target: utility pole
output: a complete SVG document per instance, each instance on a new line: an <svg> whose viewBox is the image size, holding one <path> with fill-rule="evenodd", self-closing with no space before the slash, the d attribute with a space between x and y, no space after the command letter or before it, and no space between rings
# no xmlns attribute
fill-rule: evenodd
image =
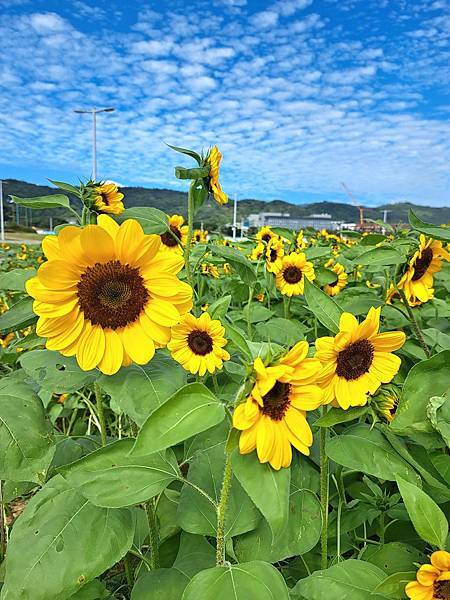
<svg viewBox="0 0 450 600"><path fill-rule="evenodd" d="M383 222L386 223L387 223L387 217L388 213L393 212L390 210L383 209L381 211L383 215Z"/></svg>
<svg viewBox="0 0 450 600"><path fill-rule="evenodd" d="M236 241L237 233L237 196L235 192L234 197L233 218L233 224L232 228L233 236L232 238L234 243Z"/></svg>
<svg viewBox="0 0 450 600"><path fill-rule="evenodd" d="M92 114L93 121L92 122L92 178L95 182L97 178L97 145L96 124L97 114L105 112L112 112L116 109L111 107L108 108L98 109L94 108L85 110L74 110L75 113L82 114Z"/></svg>
<svg viewBox="0 0 450 600"><path fill-rule="evenodd" d="M5 242L5 234L4 217L3 196L3 182L4 181L0 180L0 238L1 242Z"/></svg>

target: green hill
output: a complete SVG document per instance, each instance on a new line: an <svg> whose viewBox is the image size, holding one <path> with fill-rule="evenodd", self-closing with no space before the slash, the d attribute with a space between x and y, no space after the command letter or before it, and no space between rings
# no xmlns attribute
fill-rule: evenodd
<svg viewBox="0 0 450 600"><path fill-rule="evenodd" d="M293 217L301 217L316 213L330 213L334 219L349 222L359 221L359 210L350 204L330 202L320 202L305 204L293 204L280 200L265 201L250 199L241 199L238 205L238 220L247 217L250 213L269 212L288 212ZM175 213L186 215L187 193L166 189L135 187L124 187L120 189L124 193L126 206L153 206L171 215ZM406 223L409 209L413 208L416 214L424 220L438 225L450 222L450 207L439 208L415 205L408 203L396 203L373 208L365 208L364 214L367 219L381 219L381 211L385 209L389 210L388 221L392 223ZM13 224L16 219L16 206L7 201L9 195L24 197L34 197L58 192L55 188L7 178L4 182L5 211L7 224ZM209 200L196 217L196 224L203 222L206 228L214 229L231 224L233 207L232 202L220 208L214 201ZM68 221L71 215L63 209L32 211L31 222L33 226L48 227L50 216L53 220L53 225ZM26 215L25 210L20 208L20 224L30 223L30 214Z"/></svg>

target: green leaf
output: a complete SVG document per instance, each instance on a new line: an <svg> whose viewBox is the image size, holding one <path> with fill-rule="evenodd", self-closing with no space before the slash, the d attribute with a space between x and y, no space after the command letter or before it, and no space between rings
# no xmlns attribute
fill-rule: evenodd
<svg viewBox="0 0 450 600"><path fill-rule="evenodd" d="M322 287L328 284L336 282L338 278L337 274L333 271L327 268L321 267L315 267L315 273L316 277L315 282L318 286Z"/></svg>
<svg viewBox="0 0 450 600"><path fill-rule="evenodd" d="M200 155L194 151L180 147L175 146L168 144L167 144L171 149L175 151L189 156L195 159L200 166L202 162Z"/></svg>
<svg viewBox="0 0 450 600"><path fill-rule="evenodd" d="M182 488L178 510L178 522L183 529L188 532L203 535L216 536L217 518L216 510L209 500L190 485L186 483ZM190 463L187 479L191 483L205 491L215 502L219 503L225 463L225 447L223 443L196 455ZM234 475L233 477L225 521L225 536L228 537L240 534L254 529L261 518L260 514Z"/></svg>
<svg viewBox="0 0 450 600"><path fill-rule="evenodd" d="M57 475L44 486L28 503L25 509L14 525L7 551L5 584L2 590L2 600L66 600L86 583L98 576L121 559L132 545L134 532L132 514L129 509L112 509L95 507L76 490L72 489L61 476Z"/></svg>
<svg viewBox="0 0 450 600"><path fill-rule="evenodd" d="M416 579L416 571L409 571L407 572L398 572L389 576L379 584L375 590L375 592L392 599L401 600L405 599L405 588L408 583Z"/></svg>
<svg viewBox="0 0 450 600"><path fill-rule="evenodd" d="M64 357L58 352L47 350L34 350L21 355L20 362L27 375L41 387L50 390L55 393L67 393L76 391L97 379L98 375L98 371L82 371L79 367L74 357Z"/></svg>
<svg viewBox="0 0 450 600"><path fill-rule="evenodd" d="M291 242L295 242L296 238L296 234L293 230L283 227L272 227L272 231L277 235L290 241Z"/></svg>
<svg viewBox="0 0 450 600"><path fill-rule="evenodd" d="M225 416L225 411L223 406L207 387L199 383L191 383L178 390L174 395L148 417L141 429L136 440L132 453L138 456L150 454L177 444L198 433L206 430L222 421Z"/></svg>
<svg viewBox="0 0 450 600"><path fill-rule="evenodd" d="M207 311L210 315L212 319L219 319L227 314L232 298L231 295L225 295L214 302L209 306Z"/></svg>
<svg viewBox="0 0 450 600"><path fill-rule="evenodd" d="M21 198L16 196L10 195L11 199L17 204L28 208L35 209L44 209L62 207L68 208L70 205L69 199L67 196L60 194L54 194L50 195L32 198Z"/></svg>
<svg viewBox="0 0 450 600"><path fill-rule="evenodd" d="M427 407L427 415L436 431L440 433L448 448L450 448L450 399L448 396L444 397L437 396L431 398Z"/></svg>
<svg viewBox="0 0 450 600"><path fill-rule="evenodd" d="M450 362L450 350L446 350L414 365L406 377L398 407L394 418L390 425L392 431L400 435L409 435L413 437L419 432L427 434L427 437L438 437L427 415L427 407L431 397L444 395L448 388L448 366Z"/></svg>
<svg viewBox="0 0 450 600"><path fill-rule="evenodd" d="M377 566L389 575L402 571L414 570L414 563L418 563L422 564L427 562L427 555L413 546L400 542L391 542L380 545L368 545L361 555L361 559Z"/></svg>
<svg viewBox="0 0 450 600"><path fill-rule="evenodd" d="M120 369L117 373L111 376L102 375L99 379L99 384L102 389L111 396L111 408L117 412L124 412L141 427L150 414L160 406L171 396L186 383L186 371L169 357L158 352L146 366L134 365Z"/></svg>
<svg viewBox="0 0 450 600"><path fill-rule="evenodd" d="M175 167L175 177L182 180L190 179L193 180L201 179L209 176L210 170L209 164L205 167L191 168L185 168L179 166Z"/></svg>
<svg viewBox="0 0 450 600"><path fill-rule="evenodd" d="M216 567L200 572L194 577L185 590L182 600L248 600L252 598L259 600L289 600L288 589L279 571L271 565L260 561L245 563L223 567Z"/></svg>
<svg viewBox="0 0 450 600"><path fill-rule="evenodd" d="M423 221L410 209L408 217L411 227L416 230L435 239L444 241L445 242L450 242L450 228L439 227L432 224L427 223Z"/></svg>
<svg viewBox="0 0 450 600"><path fill-rule="evenodd" d="M241 351L244 356L247 360L252 361L252 354L248 344L245 338L238 329L234 327L230 324L226 322L222 324L225 326L226 334L226 338L229 339L236 348Z"/></svg>
<svg viewBox="0 0 450 600"><path fill-rule="evenodd" d="M125 210L118 218L119 222L123 222L127 219L133 219L139 222L141 225L145 234L162 234L168 230L168 219L165 213L155 208L147 207L133 207Z"/></svg>
<svg viewBox="0 0 450 600"><path fill-rule="evenodd" d="M80 189L67 183L63 182L61 182L49 179L50 182L57 187L78 197L82 196L81 195Z"/></svg>
<svg viewBox="0 0 450 600"><path fill-rule="evenodd" d="M161 492L173 481L179 478L180 474L175 456L172 450L165 451L139 457L129 456L134 443L133 439L128 438L114 442L88 455L60 470L60 471L71 487L77 488L89 500L97 506L115 508L137 504L145 501L155 496Z"/></svg>
<svg viewBox="0 0 450 600"><path fill-rule="evenodd" d="M366 236L362 237L362 238L359 245L362 246L372 246L377 244L386 240L386 236L381 234L375 233L373 234L369 234Z"/></svg>
<svg viewBox="0 0 450 600"><path fill-rule="evenodd" d="M304 253L305 253L308 260L313 260L318 258L329 257L333 257L329 246L324 247L316 246L305 249Z"/></svg>
<svg viewBox="0 0 450 600"><path fill-rule="evenodd" d="M0 289L4 290L19 291L25 292L25 282L36 275L36 269L23 269L17 268L9 271L0 273Z"/></svg>
<svg viewBox="0 0 450 600"><path fill-rule="evenodd" d="M210 247L212 255L220 257L230 264L240 277L243 282L250 286L254 285L256 281L256 273L252 264L246 256L240 251L234 248L223 246L212 245Z"/></svg>
<svg viewBox="0 0 450 600"><path fill-rule="evenodd" d="M392 447L380 431L365 424L356 424L340 434L328 440L326 450L328 456L337 463L350 469L354 469L374 476L384 480L395 481L398 474L409 481L420 482L420 478L414 470Z"/></svg>
<svg viewBox="0 0 450 600"><path fill-rule="evenodd" d="M382 596L372 593L385 578L384 572L372 564L359 560L350 559L337 564L325 570L316 571L308 577L299 581L291 592L292 600L303 598L307 600L322 600L326 598L344 600L383 600Z"/></svg>
<svg viewBox="0 0 450 600"><path fill-rule="evenodd" d="M4 313L0 317L0 334L2 335L25 328L35 323L38 318L33 311L32 307L34 301L30 298L24 298L13 305Z"/></svg>
<svg viewBox="0 0 450 600"><path fill-rule="evenodd" d="M382 246L384 247L375 248L365 252L358 256L352 261L356 264L374 266L378 266L382 267L390 265L398 265L405 262L406 258L395 249Z"/></svg>
<svg viewBox="0 0 450 600"><path fill-rule="evenodd" d="M276 317L264 322L258 323L256 327L256 334L255 339L261 341L268 341L283 345L284 346L291 346L298 341L304 339L304 335L305 327L297 320L285 319L280 317Z"/></svg>
<svg viewBox="0 0 450 600"><path fill-rule="evenodd" d="M409 516L418 535L425 541L444 550L448 531L448 523L444 513L434 501L434 500L418 487L404 480L398 475L396 479L398 486Z"/></svg>
<svg viewBox="0 0 450 600"><path fill-rule="evenodd" d="M45 480L47 470L52 460L55 449L50 424L46 418L42 403L38 396L27 386L11 380L10 385L4 386L0 393L0 479L9 479L17 481L30 481L41 483ZM8 384L8 377L4 380Z"/></svg>
<svg viewBox="0 0 450 600"><path fill-rule="evenodd" d="M343 312L342 308L335 301L307 279L305 277L304 288L305 298L308 306L311 311L323 325L333 333L337 333L339 330L339 325L340 317Z"/></svg>
<svg viewBox="0 0 450 600"><path fill-rule="evenodd" d="M267 463L260 463L255 453L241 455L237 449L233 452L232 459L233 471L237 479L265 518L274 534L281 529L287 520L289 507L290 473L290 469L282 469L276 471Z"/></svg>
<svg viewBox="0 0 450 600"><path fill-rule="evenodd" d="M112 600L113 597L107 589L103 581L93 580L85 585L77 592L71 596L70 595L70 600Z"/></svg>
<svg viewBox="0 0 450 600"><path fill-rule="evenodd" d="M351 421L359 418L367 414L368 410L367 405L362 407L357 407L346 410L339 408L332 408L324 415L318 419L314 423L315 426L324 427L332 427L338 424Z"/></svg>

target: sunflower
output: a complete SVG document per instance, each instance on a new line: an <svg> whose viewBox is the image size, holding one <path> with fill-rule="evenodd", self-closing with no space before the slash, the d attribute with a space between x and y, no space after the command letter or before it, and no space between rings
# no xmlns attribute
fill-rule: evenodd
<svg viewBox="0 0 450 600"><path fill-rule="evenodd" d="M223 266L223 273L226 275L230 275L232 273L232 269L229 263L224 263Z"/></svg>
<svg viewBox="0 0 450 600"><path fill-rule="evenodd" d="M419 238L419 247L411 259L407 269L398 284L398 288L404 291L408 303L412 306L427 302L433 298L433 275L442 269L442 260L450 261L450 255L443 247L441 242L432 238L427 239L422 233Z"/></svg>
<svg viewBox="0 0 450 600"><path fill-rule="evenodd" d="M98 212L119 215L124 211L124 206L122 202L124 195L118 191L118 187L113 183L104 183L94 188L94 207Z"/></svg>
<svg viewBox="0 0 450 600"><path fill-rule="evenodd" d="M263 255L265 251L265 245L261 242L259 242L252 251L250 255L250 259L253 260L259 260Z"/></svg>
<svg viewBox="0 0 450 600"><path fill-rule="evenodd" d="M201 273L205 275L208 275L216 279L220 278L220 274L217 266L210 263L202 263L201 266Z"/></svg>
<svg viewBox="0 0 450 600"><path fill-rule="evenodd" d="M216 145L209 152L209 154L206 160L209 164L210 168L209 179L208 177L209 190L218 204L222 205L228 203L228 197L221 188L219 180L219 169L222 156Z"/></svg>
<svg viewBox="0 0 450 600"><path fill-rule="evenodd" d="M192 238L193 243L200 243L204 244L207 243L208 235L208 231L204 231L199 229L195 229L193 233Z"/></svg>
<svg viewBox="0 0 450 600"><path fill-rule="evenodd" d="M405 591L406 595L412 600L445 600L450 598L450 553L444 550L440 550L432 553L430 560L431 564L423 564L418 570L416 576L416 581L409 582L406 586Z"/></svg>
<svg viewBox="0 0 450 600"><path fill-rule="evenodd" d="M370 289L376 289L381 287L381 284L378 284L373 282L369 280L366 280L366 286Z"/></svg>
<svg viewBox="0 0 450 600"><path fill-rule="evenodd" d="M273 273L277 273L282 267L282 258L284 254L284 245L282 240L274 237L270 239L266 246L265 253L266 260L265 262L267 271Z"/></svg>
<svg viewBox="0 0 450 600"><path fill-rule="evenodd" d="M392 284L391 283L386 293L386 304L392 305L394 298L398 298L400 297L398 291L394 285Z"/></svg>
<svg viewBox="0 0 450 600"><path fill-rule="evenodd" d="M395 415L398 406L399 398L399 389L393 385L389 385L387 386L383 386L373 399L371 404L377 413L386 419L386 421L391 422Z"/></svg>
<svg viewBox="0 0 450 600"><path fill-rule="evenodd" d="M323 289L327 295L331 296L335 296L340 293L343 288L345 288L348 282L348 276L344 268L340 263L336 263L331 269L337 275L337 279L333 282L324 286Z"/></svg>
<svg viewBox="0 0 450 600"><path fill-rule="evenodd" d="M247 454L256 449L259 461L263 463L269 462L275 470L291 465L292 455L292 446L305 455L309 455L313 439L312 433L306 418L306 411L316 409L322 402L322 393L315 380L321 368L320 362L314 358L307 358L308 350L308 343L304 341L298 343L273 366L265 366L259 356L254 362L256 381L251 393L244 403L238 405L233 414L233 427L242 431L239 441L240 454Z"/></svg>
<svg viewBox="0 0 450 600"><path fill-rule="evenodd" d="M278 238L278 235L273 232L270 226L264 226L256 233L255 238L258 242L264 242L268 243L272 238Z"/></svg>
<svg viewBox="0 0 450 600"><path fill-rule="evenodd" d="M212 320L209 313L205 312L198 318L190 314L186 314L178 325L171 328L171 339L167 346L175 360L181 364L185 369L193 374L198 373L201 377L207 372L212 373L223 367L223 361L230 360L230 355L224 348L228 341L224 338L225 330L219 320Z"/></svg>
<svg viewBox="0 0 450 600"><path fill-rule="evenodd" d="M315 279L314 269L312 263L308 262L304 253L296 253L294 252L287 255L282 258L282 264L280 269L276 274L276 285L283 295L292 296L303 294L304 290L304 277L311 281Z"/></svg>
<svg viewBox="0 0 450 600"><path fill-rule="evenodd" d="M324 403L336 401L339 406L345 410L352 406L361 406L367 403L367 393L374 394L382 383L389 383L397 373L402 360L391 352L400 349L405 341L405 334L401 331L378 333L381 308L371 307L365 320L360 324L351 313L342 313L340 320L339 333L334 337L324 337L317 339L315 343L317 351L315 356L321 361L323 367L319 382L324 391Z"/></svg>
<svg viewBox="0 0 450 600"><path fill-rule="evenodd" d="M99 215L97 224L84 227L66 226L55 236L49 236L43 239L43 248L48 261L39 267L37 276L27 281L27 291L35 299L33 310L39 317L36 330L38 335L47 338L46 348L60 352L67 357L75 355L81 369L90 370L97 367L105 374L114 374L123 365L147 363L154 355L155 347L165 347L170 339L170 330L192 306L192 287L176 278L183 265L182 256L160 251L160 237L156 235L144 235L141 225L131 218L119 225L108 215Z"/></svg>
<svg viewBox="0 0 450 600"><path fill-rule="evenodd" d="M169 217L169 229L171 230L160 235L161 241L161 250L165 250L181 254L182 250L180 244L185 245L187 240L188 226L184 225L184 218L180 215L173 215Z"/></svg>
<svg viewBox="0 0 450 600"><path fill-rule="evenodd" d="M301 250L306 248L308 245L307 241L305 240L303 230L300 230L297 235L296 239L296 243L297 249Z"/></svg>

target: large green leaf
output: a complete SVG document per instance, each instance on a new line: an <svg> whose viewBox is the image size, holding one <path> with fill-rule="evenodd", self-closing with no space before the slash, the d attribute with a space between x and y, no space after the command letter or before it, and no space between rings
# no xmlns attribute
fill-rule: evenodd
<svg viewBox="0 0 450 600"><path fill-rule="evenodd" d="M363 265L384 267L390 265L399 265L406 261L406 258L399 252L393 248L385 247L375 248L362 253L354 259L354 263Z"/></svg>
<svg viewBox="0 0 450 600"><path fill-rule="evenodd" d="M304 288L305 298L308 306L311 311L323 325L333 333L337 333L339 330L339 325L340 317L343 311L336 301L326 294L316 286L310 282L305 277Z"/></svg>
<svg viewBox="0 0 450 600"><path fill-rule="evenodd" d="M186 383L186 373L183 368L169 357L159 353L146 365L134 365L120 369L118 373L111 376L101 376L98 383L104 391L111 396L111 408L117 412L124 412L140 426L144 423L148 416Z"/></svg>
<svg viewBox="0 0 450 600"><path fill-rule="evenodd" d="M437 396L430 398L430 400L427 409L427 414L433 427L439 432L448 447L450 448L450 398L447 394L446 396Z"/></svg>
<svg viewBox="0 0 450 600"><path fill-rule="evenodd" d="M290 474L290 469L282 469L276 471L270 467L268 463L261 464L254 452L248 455L241 455L237 449L233 453L232 458L233 472L240 483L267 521L274 534L281 529L286 522L288 516L289 506Z"/></svg>
<svg viewBox="0 0 450 600"><path fill-rule="evenodd" d="M256 280L256 275L254 267L245 255L240 251L236 249L224 246L211 245L211 251L214 256L219 256L231 265L236 271L244 283L248 285L253 285Z"/></svg>
<svg viewBox="0 0 450 600"><path fill-rule="evenodd" d="M263 600L289 600L288 590L282 576L276 568L269 564L257 561L234 565L223 567L217 567L200 572L192 580L187 587L181 600L248 600L252 599Z"/></svg>
<svg viewBox="0 0 450 600"><path fill-rule="evenodd" d="M4 313L0 317L0 335L6 334L12 331L17 331L35 323L38 318L33 311L33 300L30 298L24 298L13 305Z"/></svg>
<svg viewBox="0 0 450 600"><path fill-rule="evenodd" d="M328 440L326 450L329 457L335 462L348 468L364 472L386 480L395 481L398 474L407 480L420 483L420 478L414 470L393 448L380 431L365 424L357 424L347 429L345 433L340 434Z"/></svg>
<svg viewBox="0 0 450 600"><path fill-rule="evenodd" d="M445 548L446 539L448 534L448 523L445 515L433 499L418 487L397 476L397 484L412 523L419 536L425 541L441 549Z"/></svg>
<svg viewBox="0 0 450 600"><path fill-rule="evenodd" d="M222 421L225 416L224 407L205 385L198 383L193 383L185 386L179 390L168 400L151 414L144 423L138 435L132 453L138 455L146 455L167 448L183 441L190 437L215 425Z"/></svg>
<svg viewBox="0 0 450 600"><path fill-rule="evenodd" d="M181 476L174 453L171 449L146 456L134 457L129 454L135 441L129 438L114 442L86 456L62 469L61 473L72 487L77 487L84 496L97 506L116 508L124 506L129 506L143 502L163 491L170 483Z"/></svg>
<svg viewBox="0 0 450 600"><path fill-rule="evenodd" d="M369 544L361 555L361 559L377 566L389 575L402 571L409 571L414 569L414 563L422 564L427 562L427 555L410 545L400 542L391 542L380 545Z"/></svg>
<svg viewBox="0 0 450 600"><path fill-rule="evenodd" d="M70 595L70 600L111 600L114 598L111 594L107 589L105 585L102 581L97 580L93 580L85 585L77 592L71 596Z"/></svg>
<svg viewBox="0 0 450 600"><path fill-rule="evenodd" d="M417 571L415 570L404 572L398 572L390 575L385 579L376 587L375 592L384 597L400 600L404 600L406 598L405 593L405 588L408 583L415 580Z"/></svg>
<svg viewBox="0 0 450 600"><path fill-rule="evenodd" d="M322 600L326 598L344 600L382 600L383 596L372 593L385 578L385 573L377 567L364 561L351 559L337 564L325 570L317 571L308 577L299 581L293 589L291 593L292 600L302 599L309 600Z"/></svg>
<svg viewBox="0 0 450 600"><path fill-rule="evenodd" d="M450 350L446 350L416 364L409 372L404 383L402 393L395 416L390 426L393 432L402 435L409 435L413 437L419 432L437 438L438 434L434 432L433 426L427 415L427 408L430 398L434 396L444 395L448 388L448 366L450 362Z"/></svg>
<svg viewBox="0 0 450 600"><path fill-rule="evenodd" d="M36 269L12 269L11 271L5 272L0 273L0 289L3 290L20 291L25 292L25 282L36 275Z"/></svg>
<svg viewBox="0 0 450 600"><path fill-rule="evenodd" d="M408 217L409 218L409 222L412 228L424 234L433 238L447 242L450 242L450 228L439 227L432 224L427 223L423 221L410 209Z"/></svg>
<svg viewBox="0 0 450 600"><path fill-rule="evenodd" d="M163 212L155 208L145 207L133 207L125 210L118 219L121 222L127 219L133 219L139 222L142 227L145 234L161 234L168 230L168 222L167 215Z"/></svg>
<svg viewBox="0 0 450 600"><path fill-rule="evenodd" d="M74 357L64 357L60 353L48 350L35 350L21 355L20 362L27 375L30 377L42 388L50 390L55 393L66 393L78 390L86 385L95 381L98 377L98 371L82 371L78 365Z"/></svg>
<svg viewBox="0 0 450 600"><path fill-rule="evenodd" d="M255 340L274 342L286 346L291 346L298 341L304 339L304 326L298 321L276 317L264 322L257 323Z"/></svg>
<svg viewBox="0 0 450 600"><path fill-rule="evenodd" d="M178 511L178 521L182 529L191 533L205 535L216 536L217 517L216 510L209 500L190 485L185 484L182 489ZM217 503L219 502L225 463L225 453L223 443L196 455L190 464L187 478L189 482L202 489ZM254 529L261 517L258 511L235 477L233 476L225 523L225 533L227 537L237 535Z"/></svg>
<svg viewBox="0 0 450 600"><path fill-rule="evenodd" d="M72 489L61 475L57 475L42 488L29 502L24 511L14 524L7 552L5 584L2 593L2 600L66 600L86 583L102 573L122 558L132 545L134 530L132 515L130 509L112 509L95 507L76 490Z"/></svg>
<svg viewBox="0 0 450 600"><path fill-rule="evenodd" d="M13 201L17 204L28 208L35 209L43 209L63 207L67 208L70 207L70 202L68 197L62 194L53 194L51 195L43 196L31 198L22 198L12 195L10 196Z"/></svg>

